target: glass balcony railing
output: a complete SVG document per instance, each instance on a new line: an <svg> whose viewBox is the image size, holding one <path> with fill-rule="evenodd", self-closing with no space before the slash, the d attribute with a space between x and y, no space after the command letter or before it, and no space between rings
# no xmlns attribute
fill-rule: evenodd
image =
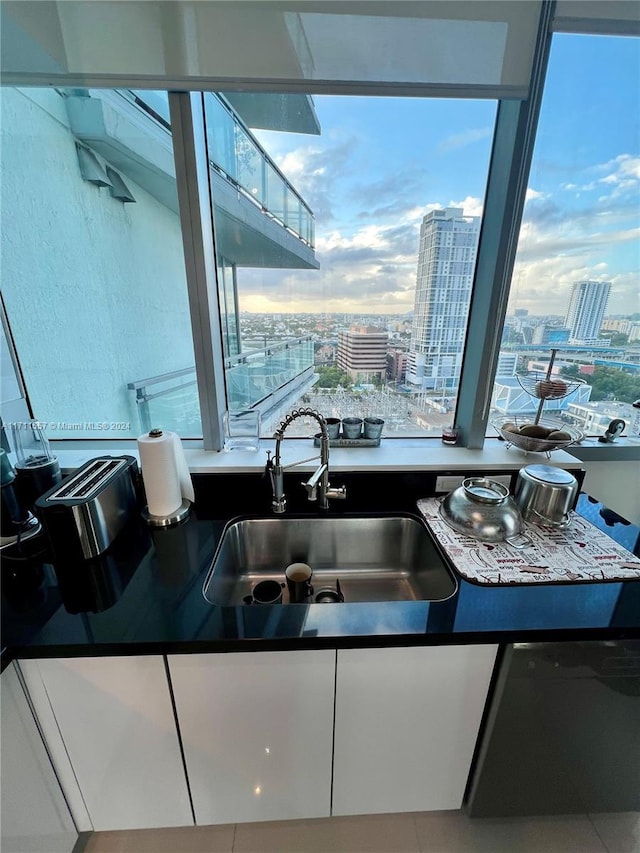
<svg viewBox="0 0 640 853"><path fill-rule="evenodd" d="M246 127L226 104L214 93L205 93L205 102L208 146L211 163L230 180L237 185L266 212L303 241L313 248L315 237L314 217L311 210Z"/></svg>
<svg viewBox="0 0 640 853"><path fill-rule="evenodd" d="M275 343L256 350L248 349L242 353L225 359L228 405L230 409L253 408L268 398L314 365L314 346L310 336ZM156 426L178 432L182 437L201 436L200 417L195 371L192 367L131 382L127 384L139 424L139 432L145 432Z"/></svg>
<svg viewBox="0 0 640 853"><path fill-rule="evenodd" d="M312 248L315 246L315 223L312 211L247 128L236 115L216 93L205 93L206 127L210 161L212 166L258 205L267 214ZM137 104L170 128L167 93L139 90L130 90Z"/></svg>
<svg viewBox="0 0 640 853"><path fill-rule="evenodd" d="M244 352L240 355L225 359L228 405L231 410L252 407L274 393L308 369L312 367L314 362L314 350L313 341L309 338L300 338L289 341L276 343L264 349Z"/></svg>

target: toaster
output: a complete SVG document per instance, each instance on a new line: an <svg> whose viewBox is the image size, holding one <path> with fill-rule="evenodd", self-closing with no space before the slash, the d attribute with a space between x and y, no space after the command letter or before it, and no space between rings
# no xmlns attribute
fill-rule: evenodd
<svg viewBox="0 0 640 853"><path fill-rule="evenodd" d="M79 560L93 558L106 551L125 525L134 515L138 507L136 487L138 480L138 467L136 459L131 456L102 456L89 461L39 497L35 503L35 511L47 532L55 560Z"/></svg>

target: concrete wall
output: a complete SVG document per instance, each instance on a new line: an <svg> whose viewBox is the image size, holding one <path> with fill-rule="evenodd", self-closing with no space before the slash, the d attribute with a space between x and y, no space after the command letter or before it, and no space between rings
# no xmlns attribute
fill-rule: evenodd
<svg viewBox="0 0 640 853"><path fill-rule="evenodd" d="M0 90L2 126L1 168L2 172L2 290L35 415L43 421L75 423L96 422L131 422L131 436L140 433L127 382L194 365L180 228L177 215L123 175L138 203L126 205L110 196L109 191L81 179L74 140L69 130L63 98L53 90ZM57 430L56 436L99 437L96 431Z"/></svg>

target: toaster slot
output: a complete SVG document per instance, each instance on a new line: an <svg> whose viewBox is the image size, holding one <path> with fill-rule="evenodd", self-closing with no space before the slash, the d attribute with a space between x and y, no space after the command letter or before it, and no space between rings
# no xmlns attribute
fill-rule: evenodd
<svg viewBox="0 0 640 853"><path fill-rule="evenodd" d="M113 474L126 465L127 461L123 459L96 459L80 471L71 479L49 497L47 501L58 501L78 499L89 499L96 493L100 491Z"/></svg>

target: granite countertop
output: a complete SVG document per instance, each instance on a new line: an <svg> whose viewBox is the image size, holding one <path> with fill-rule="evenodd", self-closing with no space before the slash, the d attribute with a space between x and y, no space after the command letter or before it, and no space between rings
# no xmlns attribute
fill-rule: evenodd
<svg viewBox="0 0 640 853"><path fill-rule="evenodd" d="M18 562L4 558L2 572L3 665L11 658L25 658L331 647L640 638L640 581L599 582L488 587L470 583L457 576L458 588L453 597L441 602L408 601L389 604L359 603L294 605L267 607L217 607L203 598L202 586L224 526L230 518L244 514L268 514L268 484L251 474L242 482L236 476L232 490L224 480L197 483L195 509L190 519L175 528L150 529L136 518L102 558L63 568L39 559ZM340 512L416 512L416 497L427 495L432 484L411 475L388 476L372 494L370 478L354 476L349 483L351 499ZM583 493L578 502L577 512L640 557L640 530ZM307 507L293 503L295 513Z"/></svg>

